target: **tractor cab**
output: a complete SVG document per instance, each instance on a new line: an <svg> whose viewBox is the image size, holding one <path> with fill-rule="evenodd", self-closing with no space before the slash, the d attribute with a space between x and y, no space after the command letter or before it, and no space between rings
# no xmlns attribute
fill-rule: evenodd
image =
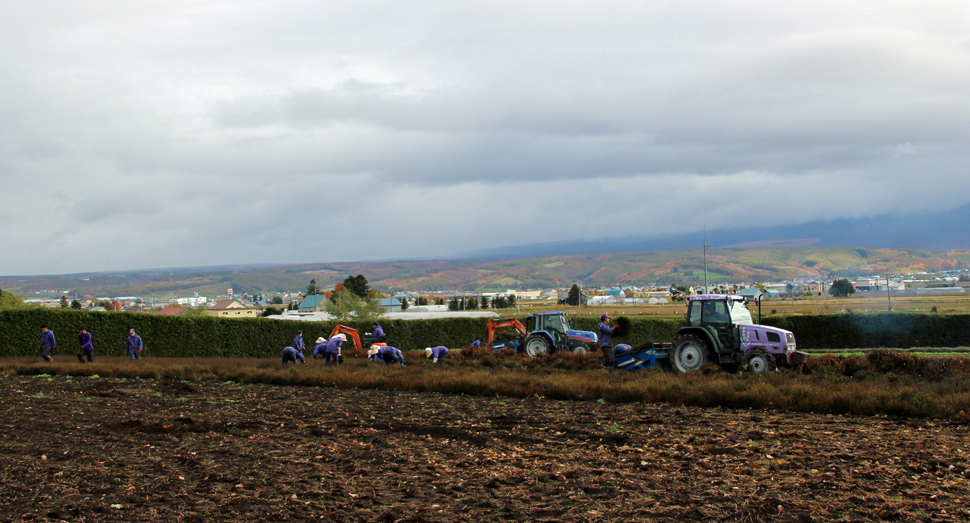
<svg viewBox="0 0 970 523"><path fill-rule="evenodd" d="M537 313L527 317L525 324L528 332L543 331L549 334L554 342L553 346L556 347L565 344L567 337L568 321L563 313Z"/></svg>

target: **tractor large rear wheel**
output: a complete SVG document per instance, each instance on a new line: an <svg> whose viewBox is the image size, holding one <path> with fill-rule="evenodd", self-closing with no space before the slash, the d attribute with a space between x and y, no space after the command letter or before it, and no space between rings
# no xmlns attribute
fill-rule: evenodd
<svg viewBox="0 0 970 523"><path fill-rule="evenodd" d="M525 351L528 356L533 358L550 353L551 351L551 344L544 336L537 335L527 337L524 343L525 347Z"/></svg>
<svg viewBox="0 0 970 523"><path fill-rule="evenodd" d="M776 369L775 358L765 350L760 348L753 348L745 352L742 358L742 365L746 366L747 370L756 374L762 374Z"/></svg>
<svg viewBox="0 0 970 523"><path fill-rule="evenodd" d="M707 344L703 339L693 334L686 334L677 338L670 353L670 362L672 369L678 373L692 372L699 370L702 365L708 361L709 355Z"/></svg>

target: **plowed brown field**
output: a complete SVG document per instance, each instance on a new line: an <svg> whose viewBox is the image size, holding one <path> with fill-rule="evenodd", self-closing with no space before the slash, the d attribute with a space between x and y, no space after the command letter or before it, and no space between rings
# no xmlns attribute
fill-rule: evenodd
<svg viewBox="0 0 970 523"><path fill-rule="evenodd" d="M0 486L0 519L91 521L662 521L970 521L967 457L968 426L951 422L691 408L657 405L490 398L429 394L227 384L56 377L0 376Z"/></svg>

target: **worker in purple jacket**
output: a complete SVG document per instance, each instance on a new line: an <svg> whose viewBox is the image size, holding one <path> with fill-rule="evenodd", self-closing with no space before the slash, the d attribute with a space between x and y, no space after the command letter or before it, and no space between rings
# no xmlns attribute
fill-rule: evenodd
<svg viewBox="0 0 970 523"><path fill-rule="evenodd" d="M41 331L40 352L42 357L46 362L51 363L53 360L52 356L56 348L56 342L54 334L48 327L46 323L41 325Z"/></svg>
<svg viewBox="0 0 970 523"><path fill-rule="evenodd" d="M298 332L293 342L293 346L297 351L302 352L304 351L305 347L304 341L302 337L302 331L298 331Z"/></svg>
<svg viewBox="0 0 970 523"><path fill-rule="evenodd" d="M363 346L369 346L377 343L381 343L385 342L386 336L382 328L376 320L372 324L373 329L373 333L364 333L369 337L364 340Z"/></svg>
<svg viewBox="0 0 970 523"><path fill-rule="evenodd" d="M332 337L327 343L324 356L325 360L324 365L330 365L331 357L333 360L333 365L339 365L339 358L340 348L346 339L346 335L342 333Z"/></svg>
<svg viewBox="0 0 970 523"><path fill-rule="evenodd" d="M286 365L288 362L292 362L293 364L297 364L297 360L302 363L306 363L305 359L302 353L298 351L293 347L284 347L282 354L282 365Z"/></svg>
<svg viewBox="0 0 970 523"><path fill-rule="evenodd" d="M395 362L404 367L404 360L402 352L398 349L390 346L386 346L381 349L381 354L385 365L393 365Z"/></svg>
<svg viewBox="0 0 970 523"><path fill-rule="evenodd" d="M425 349L426 357L433 358L433 363L437 363L442 360L448 355L449 351L445 346L438 346L433 348L429 347Z"/></svg>
<svg viewBox="0 0 970 523"><path fill-rule="evenodd" d="M327 341L324 337L318 337L315 343L314 350L312 354L313 359L317 359L319 357L324 357Z"/></svg>
<svg viewBox="0 0 970 523"><path fill-rule="evenodd" d="M76 355L80 363L84 363L84 359L86 358L88 362L93 362L93 347L91 334L87 332L85 327L82 326L79 335L80 349Z"/></svg>
<svg viewBox="0 0 970 523"><path fill-rule="evenodd" d="M611 326L608 322L610 318L607 314L603 314L599 325L598 332L599 345L604 354L603 366L607 368L615 368L616 364L612 338L618 327L618 325Z"/></svg>
<svg viewBox="0 0 970 523"><path fill-rule="evenodd" d="M141 352L142 352L143 344L141 337L136 334L135 329L129 329L129 336L126 342L126 350L131 360L139 360Z"/></svg>

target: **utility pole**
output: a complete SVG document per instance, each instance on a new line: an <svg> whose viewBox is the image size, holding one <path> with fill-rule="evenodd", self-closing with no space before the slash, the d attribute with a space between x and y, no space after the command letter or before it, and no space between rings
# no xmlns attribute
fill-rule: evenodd
<svg viewBox="0 0 970 523"><path fill-rule="evenodd" d="M887 290L888 312L892 312L890 283L889 276L887 273Z"/></svg>
<svg viewBox="0 0 970 523"><path fill-rule="evenodd" d="M705 223L704 228L703 242L704 242L703 248L704 270L705 294L709 294L708 283L708 275L706 257L706 247L707 249L706 240L706 225Z"/></svg>

